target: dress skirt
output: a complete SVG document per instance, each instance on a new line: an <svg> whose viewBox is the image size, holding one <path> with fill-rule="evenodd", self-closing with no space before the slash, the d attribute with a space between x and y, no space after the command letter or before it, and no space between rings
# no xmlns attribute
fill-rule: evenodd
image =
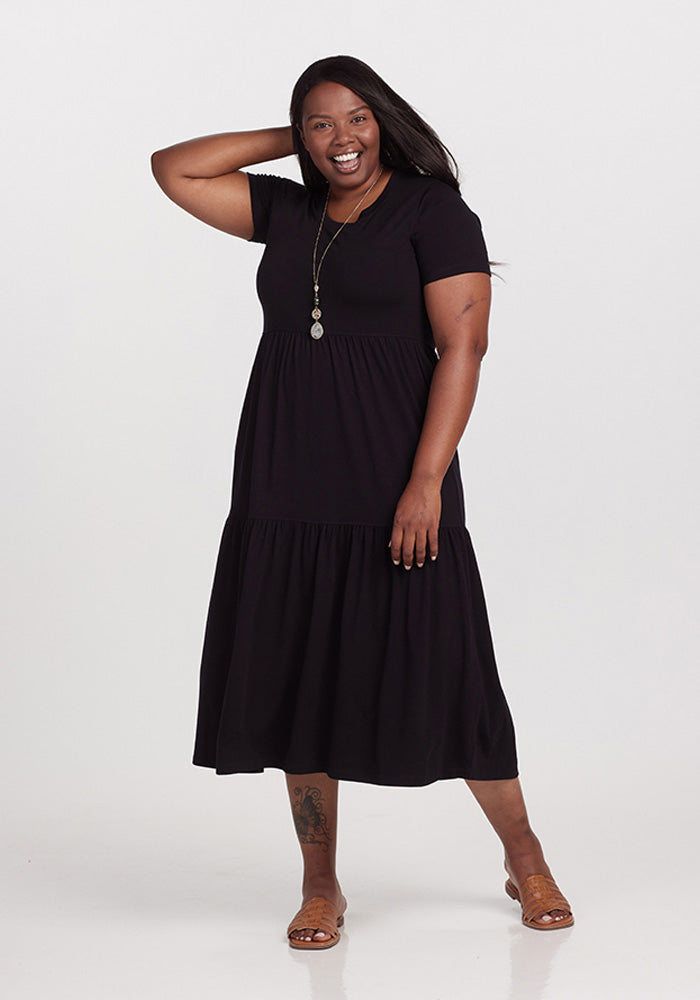
<svg viewBox="0 0 700 1000"><path fill-rule="evenodd" d="M437 357L434 350L417 336L330 333L315 341L306 330L264 330L253 362L236 440L231 505L221 538L204 635L193 763L227 774L277 768L296 774L323 772L334 778L397 786L422 786L444 778L500 779L518 776L514 727L498 674L481 580L467 525L458 456L456 451L442 483L437 559L409 569L393 564L388 546L396 504L409 479Z"/></svg>

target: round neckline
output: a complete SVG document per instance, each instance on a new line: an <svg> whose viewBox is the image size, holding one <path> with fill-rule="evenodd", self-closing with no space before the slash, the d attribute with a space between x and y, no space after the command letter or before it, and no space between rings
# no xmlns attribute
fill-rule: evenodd
<svg viewBox="0 0 700 1000"><path fill-rule="evenodd" d="M365 214L371 211L382 199L389 188L396 173L396 168L394 168L391 173L387 182L377 198L369 205L360 211L357 219L353 222L349 222L345 223L335 220L326 213L324 220L324 225L329 222L334 228L339 228L343 226L348 227L352 227L357 225Z"/></svg>

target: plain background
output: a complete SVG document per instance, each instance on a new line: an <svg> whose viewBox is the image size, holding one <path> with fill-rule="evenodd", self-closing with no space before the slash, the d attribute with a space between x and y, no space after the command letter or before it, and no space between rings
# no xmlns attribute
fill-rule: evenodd
<svg viewBox="0 0 700 1000"><path fill-rule="evenodd" d="M697 11L691 2L449 3L258 4L23 0L3 5L3 432L3 782L5 901L2 966L13 1000L28 997L174 997L212 988L291 998L457 997L694 996L689 955L697 773L698 358ZM282 772L222 777L190 765L202 634L220 533L227 513L236 429L262 319L253 283L262 248L210 229L167 200L150 174L151 151L197 135L287 124L291 86L310 61L340 52L366 60L431 123L461 165L462 196L481 218L491 259L508 262L494 281L490 340L473 413L459 448L470 530L481 569L501 676L515 718L523 783L532 819L561 887L575 905L577 927L551 936L527 931L503 891L500 846L460 780L410 790L341 783L338 869L350 907L341 945L317 956L290 951L283 930L300 903L300 861ZM300 178L295 159L251 167Z"/></svg>

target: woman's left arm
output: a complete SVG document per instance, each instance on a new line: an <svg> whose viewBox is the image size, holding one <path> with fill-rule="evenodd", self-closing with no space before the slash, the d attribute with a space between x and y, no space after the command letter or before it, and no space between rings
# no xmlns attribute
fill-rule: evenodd
<svg viewBox="0 0 700 1000"><path fill-rule="evenodd" d="M485 273L470 272L437 280L424 285L424 299L439 357L433 373L423 425L415 455L410 479L397 504L394 516L390 548L392 560L410 570L414 557L418 567L423 566L428 550L433 560L438 555L438 528L441 511L441 485L471 413L476 396L481 362L488 345L488 325L491 297L491 277Z"/></svg>

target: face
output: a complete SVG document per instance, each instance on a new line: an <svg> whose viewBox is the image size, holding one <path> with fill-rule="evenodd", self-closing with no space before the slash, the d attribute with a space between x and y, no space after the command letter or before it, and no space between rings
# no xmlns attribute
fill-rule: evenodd
<svg viewBox="0 0 700 1000"><path fill-rule="evenodd" d="M379 124L365 101L351 90L337 83L325 81L312 88L303 102L301 138L315 165L330 183L332 193L340 196L365 187L375 179L381 166L379 157L380 143Z"/></svg>

